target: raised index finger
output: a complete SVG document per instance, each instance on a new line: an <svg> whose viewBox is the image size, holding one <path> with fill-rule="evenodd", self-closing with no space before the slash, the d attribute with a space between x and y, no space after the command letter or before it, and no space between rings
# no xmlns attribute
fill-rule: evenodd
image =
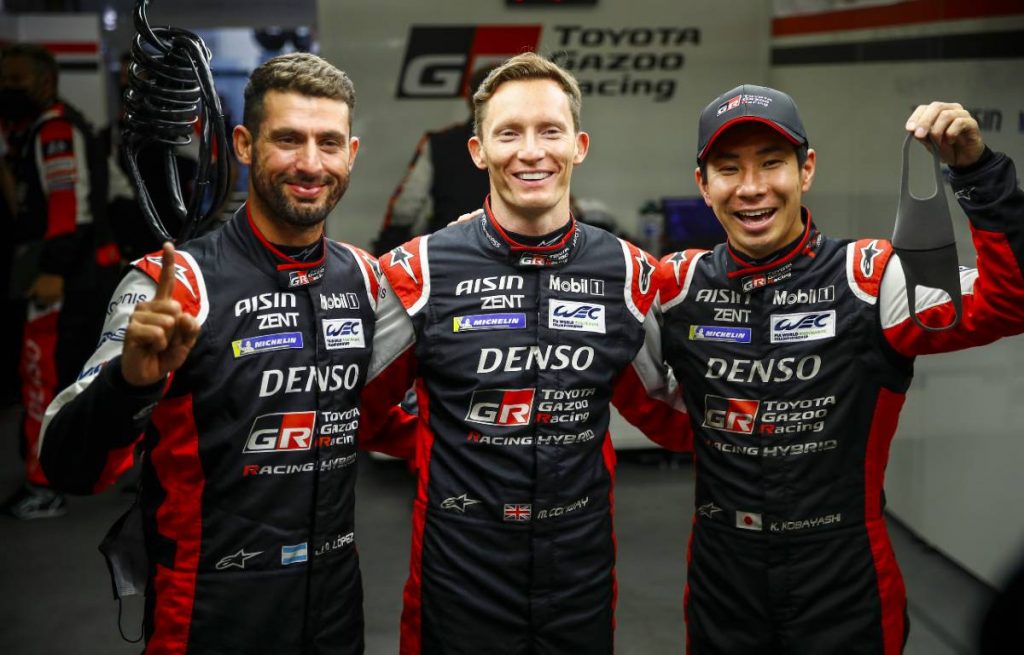
<svg viewBox="0 0 1024 655"><path fill-rule="evenodd" d="M173 243L168 242L164 242L162 252L162 265L157 288L154 300L165 300L171 298L174 286L175 260Z"/></svg>

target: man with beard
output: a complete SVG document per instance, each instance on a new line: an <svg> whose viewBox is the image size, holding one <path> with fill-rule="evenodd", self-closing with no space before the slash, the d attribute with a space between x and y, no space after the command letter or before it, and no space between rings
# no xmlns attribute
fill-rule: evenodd
<svg viewBox="0 0 1024 655"><path fill-rule="evenodd" d="M102 341L76 383L61 393L46 411L40 457L50 480L71 493L99 492L129 466L139 438L145 452L138 503L148 559L145 629L148 653L354 654L363 652L361 586L354 540L353 513L357 432L368 430L359 414L362 385L377 374L370 354L390 335L409 329L398 304L379 284L377 262L362 250L324 238L324 219L345 192L360 143L350 133L355 94L348 76L317 56L299 53L273 58L254 71L245 92L244 123L233 130L234 147L241 162L250 166L249 200L221 230L137 260L109 303ZM408 454L370 442L394 455Z"/></svg>

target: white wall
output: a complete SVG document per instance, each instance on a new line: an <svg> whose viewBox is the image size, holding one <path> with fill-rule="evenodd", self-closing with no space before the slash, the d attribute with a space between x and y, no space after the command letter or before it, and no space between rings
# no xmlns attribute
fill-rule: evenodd
<svg viewBox="0 0 1024 655"><path fill-rule="evenodd" d="M650 95L622 97L587 96L584 100L582 123L592 137L590 154L573 178L574 194L603 200L630 232L642 202L666 195L694 195L692 175L696 137L696 117L706 101L740 80L765 81L767 72L769 4L742 0L721 0L713 3L694 0L636 0L632 2L602 1L594 8L506 8L503 2L394 0L319 2L318 27L322 55L349 73L356 84L358 102L353 132L363 140L351 187L329 222L330 235L366 246L378 230L390 195L402 176L422 132L464 119L468 112L463 99L397 99L396 94L411 26L448 25L461 26L523 24L542 26L538 51L545 55L564 48L575 52L576 60L586 55L682 54L684 62L680 70L652 72L579 70L576 75L583 84L628 79L669 80L676 87L671 99L659 102ZM630 46L630 30L699 29L700 43ZM580 44L581 31L558 30L559 25L613 31L624 40L615 46L609 33L595 46ZM588 40L598 40L599 32L588 32Z"/></svg>
<svg viewBox="0 0 1024 655"><path fill-rule="evenodd" d="M989 583L998 585L1024 552L1024 485L1020 480L1024 459L1024 389L1024 337L1018 336L981 349L918 359L915 376L892 448L886 486L890 510L937 548ZM933 100L958 101L967 107L1002 112L1001 126L984 131L986 141L1024 165L1024 96L1021 59L990 59L983 61L922 61L774 66L770 82L797 98L812 146L818 151L817 178L806 201L819 227L836 236L891 236L897 201L903 126L913 106ZM773 48L1021 29L1024 17L999 17L774 38ZM961 263L972 266L976 260L965 218L946 187L954 217ZM926 166L924 157L915 157L913 171L920 177ZM927 186L914 187L918 195L926 195Z"/></svg>

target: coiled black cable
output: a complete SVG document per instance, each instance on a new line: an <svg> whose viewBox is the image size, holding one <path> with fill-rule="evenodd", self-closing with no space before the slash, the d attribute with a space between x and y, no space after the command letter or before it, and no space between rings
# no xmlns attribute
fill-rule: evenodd
<svg viewBox="0 0 1024 655"><path fill-rule="evenodd" d="M200 232L202 226L214 216L227 197L229 177L229 152L221 103L215 89L210 64L212 54L200 37L190 31L171 27L150 27L146 13L149 0L138 0L134 15L136 34L131 47L128 89L125 93L125 111L122 142L130 176L137 192L142 211L150 228L158 238L180 243ZM162 218L154 204L138 164L139 153L145 148L162 148L166 181L170 191L171 216ZM175 159L175 148L191 143L197 120L201 128L198 167L186 202ZM178 234L176 239L167 228L169 218L177 228ZM203 216L204 199L208 199L206 212Z"/></svg>

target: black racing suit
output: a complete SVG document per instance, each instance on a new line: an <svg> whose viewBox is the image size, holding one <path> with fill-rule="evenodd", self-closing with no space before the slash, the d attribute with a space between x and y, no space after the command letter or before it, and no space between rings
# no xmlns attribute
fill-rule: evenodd
<svg viewBox="0 0 1024 655"><path fill-rule="evenodd" d="M572 221L565 236L552 245L529 247L511 240L487 211L478 217L400 246L380 259L385 273L412 320L416 340L380 378L401 389L415 372L420 424L417 441L418 491L414 505L411 573L405 589L401 653L529 654L612 653L615 588L612 517L615 456L608 432L610 402L658 443L680 449L690 446L681 402L672 403L668 388L650 386L654 371L642 360L645 325L656 288L654 260L644 252L600 229Z"/></svg>
<svg viewBox="0 0 1024 655"><path fill-rule="evenodd" d="M41 459L46 473L58 488L79 493L98 492L131 464L133 447L141 432L145 450L140 497L150 570L145 615L146 652L292 655L358 653L363 651L362 593L354 537L353 512L357 431L361 429L360 394L366 379L376 375L370 351L389 323L406 324L400 305L379 285L377 260L353 247L323 239L323 257L305 264L285 256L259 233L243 207L223 229L185 244L177 253L174 298L202 324L199 338L184 364L163 383L142 389L129 386L120 373L120 353L133 306L153 297L161 266L160 252L138 260L111 298L100 344L78 379L49 406L43 428Z"/></svg>
<svg viewBox="0 0 1024 655"><path fill-rule="evenodd" d="M988 154L972 171L952 173L952 186L970 220L979 268L960 270L964 315L955 330L927 333L911 321L903 272L889 242L877 239L841 240L824 237L813 226L805 209L803 237L762 266L751 265L723 244L710 251L677 252L662 259L663 346L665 358L679 380L693 425L697 486L686 601L690 653L862 653L894 655L901 652L907 630L905 590L883 522L883 482L889 447L912 375L914 356L977 346L1024 330L1024 194L1017 186L1013 163L1004 156ZM917 312L927 325L948 325L953 311L947 296L932 290L917 295Z"/></svg>

